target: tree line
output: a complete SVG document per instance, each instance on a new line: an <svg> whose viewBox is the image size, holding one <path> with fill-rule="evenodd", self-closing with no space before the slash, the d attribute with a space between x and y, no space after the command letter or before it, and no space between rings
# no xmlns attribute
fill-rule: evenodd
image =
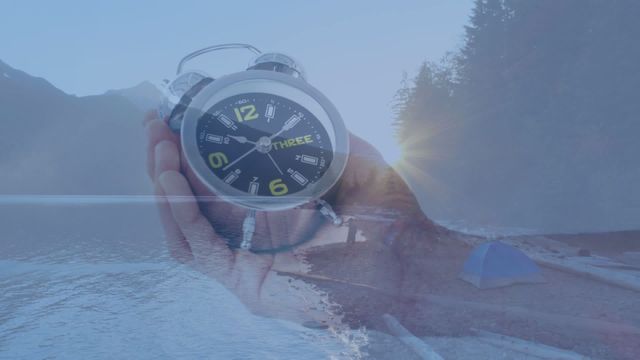
<svg viewBox="0 0 640 360"><path fill-rule="evenodd" d="M604 1L594 0L477 0L465 30L463 46L437 62L425 62L413 79L408 80L398 92L395 106L397 135L405 151L405 161L420 172L409 176L435 217L472 219L476 222L554 230L569 230L596 225L605 228L633 227L640 219L640 191L634 190L640 178L638 161L640 132L639 112L640 60L639 30L640 2L629 0Z"/></svg>

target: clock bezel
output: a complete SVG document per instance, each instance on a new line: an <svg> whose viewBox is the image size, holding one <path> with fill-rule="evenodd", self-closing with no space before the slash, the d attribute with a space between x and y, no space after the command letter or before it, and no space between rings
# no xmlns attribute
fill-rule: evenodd
<svg viewBox="0 0 640 360"><path fill-rule="evenodd" d="M215 194L224 200L249 209L264 211L271 211L291 209L307 203L321 197L335 185L346 167L349 151L349 135L340 114L332 103L319 91L303 80L286 74L263 70L248 70L220 77L203 88L194 98L184 115L181 130L182 149L189 165L201 182ZM333 148L333 160L319 180L294 194L279 196L255 196L235 188L216 176L208 167L199 150L197 128L198 122L208 109L223 100L236 95L254 92L270 93L283 97L304 107L316 117L326 129Z"/></svg>

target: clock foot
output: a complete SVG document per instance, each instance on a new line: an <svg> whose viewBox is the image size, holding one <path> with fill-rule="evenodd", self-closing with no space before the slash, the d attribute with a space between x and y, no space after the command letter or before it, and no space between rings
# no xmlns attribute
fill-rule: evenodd
<svg viewBox="0 0 640 360"><path fill-rule="evenodd" d="M343 219L334 212L332 208L326 201L321 199L317 199L315 202L317 207L321 213L323 215L329 219L335 226L339 226L342 225Z"/></svg>
<svg viewBox="0 0 640 360"><path fill-rule="evenodd" d="M244 220L242 228L243 232L243 239L239 247L244 250L249 250L251 247L252 238L255 230L255 210L248 210L247 215Z"/></svg>

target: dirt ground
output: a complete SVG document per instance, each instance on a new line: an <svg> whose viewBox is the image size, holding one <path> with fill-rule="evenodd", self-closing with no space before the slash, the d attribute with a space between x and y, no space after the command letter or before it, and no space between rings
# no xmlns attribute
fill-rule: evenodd
<svg viewBox="0 0 640 360"><path fill-rule="evenodd" d="M363 325L379 331L387 331L379 316L385 313L393 314L418 337L441 339L440 343L448 343L474 335L474 329L490 331L573 351L596 359L640 359L640 294L635 292L576 275L541 267L546 283L517 285L495 289L481 290L457 278L462 266L472 248L460 241L461 234L446 231L428 246L400 254L385 244L369 241L349 245L337 244L320 248L309 254L309 262L312 266L312 274L337 280L312 280L315 284L329 293L334 301L342 305L347 319L355 326Z"/></svg>

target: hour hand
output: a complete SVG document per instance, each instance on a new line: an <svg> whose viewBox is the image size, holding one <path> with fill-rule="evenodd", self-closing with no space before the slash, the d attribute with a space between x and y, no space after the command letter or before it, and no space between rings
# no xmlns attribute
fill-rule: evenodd
<svg viewBox="0 0 640 360"><path fill-rule="evenodd" d="M249 141L246 137L242 136L237 136L227 135L227 137L231 138L237 141L242 144L247 143L249 143L255 145L256 143L252 141Z"/></svg>
<svg viewBox="0 0 640 360"><path fill-rule="evenodd" d="M299 123L301 119L301 117L297 115L292 115L283 125L282 129L276 133L269 137L272 140L283 133L284 132L289 130Z"/></svg>

